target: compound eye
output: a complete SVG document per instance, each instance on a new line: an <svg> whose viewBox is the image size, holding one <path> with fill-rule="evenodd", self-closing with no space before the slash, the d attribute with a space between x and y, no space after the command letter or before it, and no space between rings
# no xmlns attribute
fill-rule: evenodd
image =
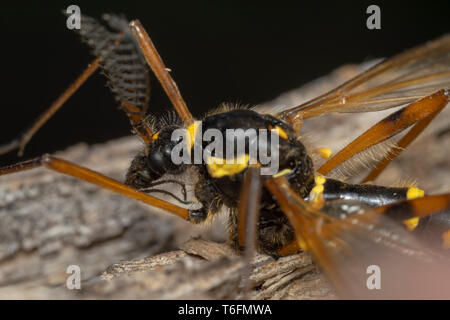
<svg viewBox="0 0 450 320"><path fill-rule="evenodd" d="M153 152L149 154L147 159L149 168L154 172L158 174L163 175L165 172L165 160L164 156L161 152L157 151Z"/></svg>
<svg viewBox="0 0 450 320"><path fill-rule="evenodd" d="M168 160L166 161L170 161L171 157L172 150L172 146L170 145L168 145L164 147L162 151L162 156L166 159Z"/></svg>

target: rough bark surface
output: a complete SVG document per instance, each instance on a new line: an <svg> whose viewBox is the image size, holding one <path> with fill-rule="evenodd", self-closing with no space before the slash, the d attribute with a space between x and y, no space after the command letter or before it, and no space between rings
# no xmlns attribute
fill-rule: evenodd
<svg viewBox="0 0 450 320"><path fill-rule="evenodd" d="M239 280L243 264L242 259L223 242L225 238L224 226L220 222L206 227L196 226L124 197L71 178L43 169L35 169L28 172L0 177L0 298L15 299L63 299L132 298L161 299L196 298L201 299L228 298L232 299L242 297ZM259 254L254 258L252 278L254 286L246 297L256 299L332 299L336 297L329 285L314 265L308 253L301 253L274 261L271 257ZM450 108L446 109L430 129L392 164L377 182L381 184L390 185L403 181L417 180L419 186L432 193L450 191L449 171L450 167L449 155L450 145L449 122ZM95 146L76 145L57 155L122 181L130 161L141 147L137 138L129 137ZM315 147L327 146L336 151L383 116L372 113L348 116L334 115L312 120L305 124L304 133ZM336 86L362 70L363 66L345 66L326 76L265 104L269 106L298 104ZM66 288L67 268L70 264L81 267L82 290L70 290Z"/></svg>

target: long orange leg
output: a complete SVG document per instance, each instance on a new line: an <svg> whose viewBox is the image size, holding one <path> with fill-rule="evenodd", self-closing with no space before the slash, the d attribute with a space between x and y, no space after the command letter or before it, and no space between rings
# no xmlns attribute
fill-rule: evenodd
<svg viewBox="0 0 450 320"><path fill-rule="evenodd" d="M395 158L414 141L417 137L431 122L439 113L443 109L439 109L439 110L431 114L427 117L417 122L409 131L403 138L398 141L396 146L392 148L389 152L383 159L379 161L368 175L363 179L362 183L370 181L374 181Z"/></svg>
<svg viewBox="0 0 450 320"><path fill-rule="evenodd" d="M99 65L100 58L96 58L85 70L66 90L45 112L41 114L34 124L29 128L21 135L9 143L4 145L0 146L0 155L7 153L19 148L18 155L22 156L26 145L35 134L63 105L81 86L94 72L98 69Z"/></svg>
<svg viewBox="0 0 450 320"><path fill-rule="evenodd" d="M244 254L245 266L243 274L243 279L244 283L243 287L245 295L249 291L250 287L249 277L251 273L251 262L256 251L257 235L257 227L259 216L260 202L262 187L262 182L259 168L250 167L245 174L244 180L241 188L238 217L238 242L240 247L245 246Z"/></svg>
<svg viewBox="0 0 450 320"><path fill-rule="evenodd" d="M80 87L98 68L103 58L108 59L112 59L107 53L113 53L113 55L123 55L124 53L114 53L115 47L125 41L123 37L127 32L127 30L123 30L117 34L118 38L116 38L110 46L104 48L104 52L93 61L87 68L66 90L38 119L25 133L7 144L0 146L0 155L14 150L19 149L18 155L22 156L25 146L35 134L63 105ZM151 144L153 132L143 120L146 114L150 92L149 80L137 80L130 77L131 73L127 75L125 71L124 74L129 76L125 81L127 86L122 88L120 84L116 85L116 90L126 91L129 96L137 90L146 97L143 106L135 101L129 102L123 101L123 97L118 96L121 100L121 108L125 111L136 134L142 138L147 145ZM118 70L112 70L110 66L108 67L108 61L104 61L103 67L109 77L113 74L116 78L122 76L116 74ZM141 75L148 70L144 62L142 65ZM139 83L139 86L134 86L133 81L142 81L145 83ZM127 40L133 42L133 38ZM140 49L136 47L136 53ZM115 67L121 63L117 62ZM143 84L146 88L141 88Z"/></svg>
<svg viewBox="0 0 450 320"><path fill-rule="evenodd" d="M173 105L176 111L185 124L187 126L188 126L195 121L187 106L175 82L168 71L149 36L141 24L138 20L135 20L130 23L130 27L137 40L146 60L148 64L155 74Z"/></svg>
<svg viewBox="0 0 450 320"><path fill-rule="evenodd" d="M130 23L130 27L138 41L140 47L145 57L148 64L155 74L172 103L177 112L186 125L190 125L194 120L175 82L170 75L162 60L148 35L138 20L136 20ZM0 155L19 148L19 157L23 154L24 149L26 145L33 136L62 106L97 69L101 58L97 57L72 85L41 115L33 126L26 131L23 135L7 144L0 146ZM153 132L141 121L143 117L142 110L135 106L122 102L122 106L125 110L136 133L143 139L146 144L150 144ZM116 41L116 45L121 41Z"/></svg>
<svg viewBox="0 0 450 320"><path fill-rule="evenodd" d="M184 219L188 219L188 209L186 209L136 190L122 183L91 170L59 158L47 154L41 157L0 168L0 176L23 171L43 166L50 169L88 182L134 199L169 212Z"/></svg>
<svg viewBox="0 0 450 320"><path fill-rule="evenodd" d="M393 113L376 124L358 137L321 166L317 171L321 174L325 175L338 166L358 153L386 140L413 125L417 123L417 128L413 128L412 132L403 139L405 139L402 143L407 145L413 141L417 136L426 126L447 104L450 98L450 94L448 90L441 90L433 94L417 101ZM401 151L400 149L390 156L397 156Z"/></svg>

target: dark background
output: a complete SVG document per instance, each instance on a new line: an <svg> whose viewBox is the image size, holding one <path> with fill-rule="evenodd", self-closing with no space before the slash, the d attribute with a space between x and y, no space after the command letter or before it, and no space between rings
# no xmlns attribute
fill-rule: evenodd
<svg viewBox="0 0 450 320"><path fill-rule="evenodd" d="M104 12L123 13L130 19L139 18L146 28L177 83L193 114L197 116L225 101L255 104L274 98L282 92L295 88L328 72L345 63L360 62L377 57L387 57L436 37L449 31L450 1L363 1L351 2L335 1L259 2L229 1L218 2L200 1L100 1L82 2L68 1L29 3L14 1L3 2L0 14L1 58L1 96L0 143L7 142L32 123L82 71L93 58L74 32L67 29L62 10L71 4L79 4L82 13L99 18ZM96 143L129 134L130 129L127 117L116 108L117 104L105 84L104 76L96 74L74 96L38 133L27 147L24 159L61 149L81 141ZM371 3L381 6L381 30L367 30L366 25L366 9ZM160 112L171 105L159 86L154 80L150 111ZM0 165L18 161L15 155L0 156Z"/></svg>

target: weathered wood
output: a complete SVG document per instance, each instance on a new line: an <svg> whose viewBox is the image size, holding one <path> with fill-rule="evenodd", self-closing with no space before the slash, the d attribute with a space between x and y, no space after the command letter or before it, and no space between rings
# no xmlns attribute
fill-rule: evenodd
<svg viewBox="0 0 450 320"><path fill-rule="evenodd" d="M99 278L85 284L85 288L79 295L90 298L105 297L119 299L132 297L156 299L235 299L241 297L240 278L242 274L243 259L234 252L228 245L199 239L191 239L180 247L183 249L138 260L118 262L109 268ZM276 260L266 255L258 254L253 261L253 271L251 278L254 289L246 296L251 299L314 298L335 298L333 291L317 270L308 253L302 253Z"/></svg>

